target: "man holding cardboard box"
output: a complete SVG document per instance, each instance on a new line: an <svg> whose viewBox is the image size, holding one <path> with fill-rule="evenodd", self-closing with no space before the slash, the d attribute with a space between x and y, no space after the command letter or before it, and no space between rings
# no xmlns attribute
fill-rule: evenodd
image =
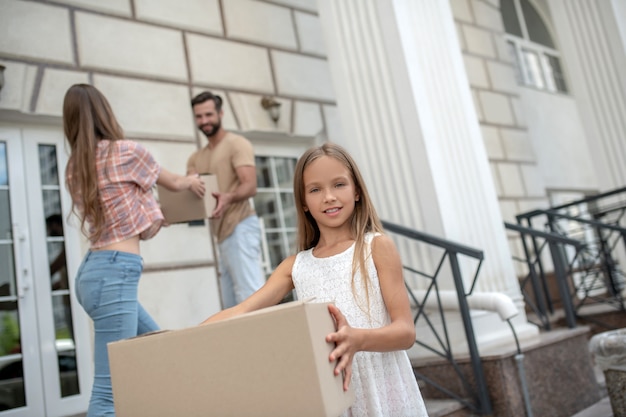
<svg viewBox="0 0 626 417"><path fill-rule="evenodd" d="M208 139L208 145L190 155L187 165L187 174L213 174L217 176L218 191L211 194L218 200L210 218L211 230L218 243L220 267L220 285L223 308L231 307L241 302L263 285L265 281L261 265L261 232L258 218L249 201L256 193L256 173L253 147L245 137L224 130L221 123L223 113L221 97L206 91L193 98L191 102L196 124Z"/></svg>

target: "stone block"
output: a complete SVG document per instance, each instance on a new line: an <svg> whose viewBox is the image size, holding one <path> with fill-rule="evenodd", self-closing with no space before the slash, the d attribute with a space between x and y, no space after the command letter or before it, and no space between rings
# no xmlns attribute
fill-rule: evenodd
<svg viewBox="0 0 626 417"><path fill-rule="evenodd" d="M147 24L126 21L119 19L78 12L76 16L76 26L79 60L83 67L113 71L129 74L155 77L180 81L187 81L187 74L182 37L179 31L154 27Z"/></svg>
<svg viewBox="0 0 626 417"><path fill-rule="evenodd" d="M187 34L187 42L192 79L195 84L220 85L226 88L230 87L237 89L273 94L274 90L268 54L265 48L247 45L232 41L211 38L194 34Z"/></svg>
<svg viewBox="0 0 626 417"><path fill-rule="evenodd" d="M512 65L494 61L487 61L486 64L489 77L491 81L491 85L494 90L507 93L516 94L519 92L519 87L515 78L515 70Z"/></svg>
<svg viewBox="0 0 626 417"><path fill-rule="evenodd" d="M500 131L504 151L508 160L516 161L533 162L535 161L535 157L531 141L526 131L525 130L501 128Z"/></svg>
<svg viewBox="0 0 626 417"><path fill-rule="evenodd" d="M294 106L294 121L293 132L295 135L308 136L314 136L320 133L324 127L319 104L300 101L295 101Z"/></svg>
<svg viewBox="0 0 626 417"><path fill-rule="evenodd" d="M0 36L0 54L6 57L24 58L42 62L73 64L74 58L70 25L70 17L67 9L40 3L19 1L0 0L0 25L2 36Z"/></svg>
<svg viewBox="0 0 626 417"><path fill-rule="evenodd" d="M493 126L481 125L480 127L487 154L490 159L504 159L504 153L501 139L499 129Z"/></svg>
<svg viewBox="0 0 626 417"><path fill-rule="evenodd" d="M183 8L178 0L162 0L158 1L150 0L135 0L135 8L137 19L147 21L173 26L177 28L186 29L211 34L222 35L223 33L219 0L186 0Z"/></svg>
<svg viewBox="0 0 626 417"><path fill-rule="evenodd" d="M511 97L511 103L515 119L515 124L519 127L526 127L527 125L522 103L518 97Z"/></svg>
<svg viewBox="0 0 626 417"><path fill-rule="evenodd" d="M470 6L469 0L451 0L450 4L453 13L454 19L466 22L473 23L473 18Z"/></svg>
<svg viewBox="0 0 626 417"><path fill-rule="evenodd" d="M292 7L296 9L300 9L312 12L317 12L317 0L268 0L269 2L281 5Z"/></svg>
<svg viewBox="0 0 626 417"><path fill-rule="evenodd" d="M63 102L66 92L72 85L80 83L89 83L88 73L50 68L46 68L43 75L35 109L37 114L49 115L62 117L63 109Z"/></svg>
<svg viewBox="0 0 626 417"><path fill-rule="evenodd" d="M504 32L503 22L499 7L495 7L482 1L472 0L472 6L474 13L476 23L480 26L491 29L496 32ZM454 4L455 0L452 1Z"/></svg>
<svg viewBox="0 0 626 417"><path fill-rule="evenodd" d="M272 51L272 58L274 65L277 87L280 94L290 96L330 101L334 101L335 97L329 66L326 60L278 51Z"/></svg>
<svg viewBox="0 0 626 417"><path fill-rule="evenodd" d="M497 56L500 61L506 63L513 65L515 60L512 54L511 47L503 36L495 36L494 41L496 46Z"/></svg>
<svg viewBox="0 0 626 417"><path fill-rule="evenodd" d="M132 12L130 4L131 0L109 0L105 1L99 0L59 0L55 2L80 7L91 10L108 13L129 17L132 16Z"/></svg>
<svg viewBox="0 0 626 417"><path fill-rule="evenodd" d="M322 108L323 118L324 116L326 134L328 139L333 142L340 143L344 143L345 139L343 129L339 112L337 106L328 105L324 105Z"/></svg>
<svg viewBox="0 0 626 417"><path fill-rule="evenodd" d="M525 192L524 185L521 176L520 169L518 164L502 163L498 163L497 166L502 185L502 196L524 196Z"/></svg>
<svg viewBox="0 0 626 417"><path fill-rule="evenodd" d="M533 164L534 165L522 165L521 170L522 176L524 183L527 196L541 197L546 195L545 183L542 177L540 172L539 167Z"/></svg>
<svg viewBox="0 0 626 417"><path fill-rule="evenodd" d="M465 43L468 52L481 56L492 58L496 58L496 51L492 34L490 31L466 25L462 26L463 35L465 39Z"/></svg>
<svg viewBox="0 0 626 417"><path fill-rule="evenodd" d="M0 94L0 109L20 111L24 113L30 113L31 107L31 103L37 71L37 67L35 66L12 62L4 61L0 61L6 68L4 72L5 84Z"/></svg>
<svg viewBox="0 0 626 417"><path fill-rule="evenodd" d="M300 43L300 49L302 52L325 56L327 53L325 45L325 41L323 35L323 31L319 17L307 13L295 12L295 18L298 36Z"/></svg>
<svg viewBox="0 0 626 417"><path fill-rule="evenodd" d="M229 38L245 40L266 45L296 50L297 45L291 11L287 8L253 0L230 0L224 3L224 16Z"/></svg>
<svg viewBox="0 0 626 417"><path fill-rule="evenodd" d="M464 53L463 58L469 82L472 87L485 88L490 88L489 80L487 76L487 72L485 66L485 61L481 58L465 54Z"/></svg>
<svg viewBox="0 0 626 417"><path fill-rule="evenodd" d="M95 75L94 84L108 99L120 123L126 134L132 137L157 138L185 141L192 141L195 136L195 127L189 101L189 93L186 86L170 84L160 82L131 79L100 75Z"/></svg>
<svg viewBox="0 0 626 417"><path fill-rule="evenodd" d="M477 96L480 101L483 112L484 120L488 122L505 125L513 125L515 121L514 119L513 112L508 96L502 94L486 91L478 91Z"/></svg>

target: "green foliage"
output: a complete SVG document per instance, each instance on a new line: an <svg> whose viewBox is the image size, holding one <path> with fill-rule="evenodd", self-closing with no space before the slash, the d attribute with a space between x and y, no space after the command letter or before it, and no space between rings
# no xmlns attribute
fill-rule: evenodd
<svg viewBox="0 0 626 417"><path fill-rule="evenodd" d="M20 331L17 319L10 313L5 313L2 317L1 321L0 338L0 355L5 355L15 353L16 347L20 346Z"/></svg>

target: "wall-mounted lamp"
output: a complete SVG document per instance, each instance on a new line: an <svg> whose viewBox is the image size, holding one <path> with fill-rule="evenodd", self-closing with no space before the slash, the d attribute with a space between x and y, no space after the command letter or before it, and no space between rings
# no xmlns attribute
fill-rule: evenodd
<svg viewBox="0 0 626 417"><path fill-rule="evenodd" d="M272 97L268 96L263 96L261 100L261 105L269 114L274 123L277 123L280 117L280 109L281 103L276 100Z"/></svg>
<svg viewBox="0 0 626 417"><path fill-rule="evenodd" d="M1 64L0 65L0 91L1 91L4 85L5 80L4 78L4 74L5 66Z"/></svg>

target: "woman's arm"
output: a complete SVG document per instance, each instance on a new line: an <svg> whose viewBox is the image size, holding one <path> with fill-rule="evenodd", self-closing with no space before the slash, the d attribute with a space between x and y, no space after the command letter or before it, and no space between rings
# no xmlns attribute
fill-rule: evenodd
<svg viewBox="0 0 626 417"><path fill-rule="evenodd" d="M201 324L206 324L232 317L278 304L294 287L291 276L292 269L295 259L295 255L284 260L276 269L261 288L239 304L230 308L223 310L204 320Z"/></svg>
<svg viewBox="0 0 626 417"><path fill-rule="evenodd" d="M171 191L181 191L187 189L189 189L200 198L204 197L205 187L204 183L197 174L193 174L185 176L178 175L169 171L162 167L157 180L157 184L161 185L170 190Z"/></svg>

